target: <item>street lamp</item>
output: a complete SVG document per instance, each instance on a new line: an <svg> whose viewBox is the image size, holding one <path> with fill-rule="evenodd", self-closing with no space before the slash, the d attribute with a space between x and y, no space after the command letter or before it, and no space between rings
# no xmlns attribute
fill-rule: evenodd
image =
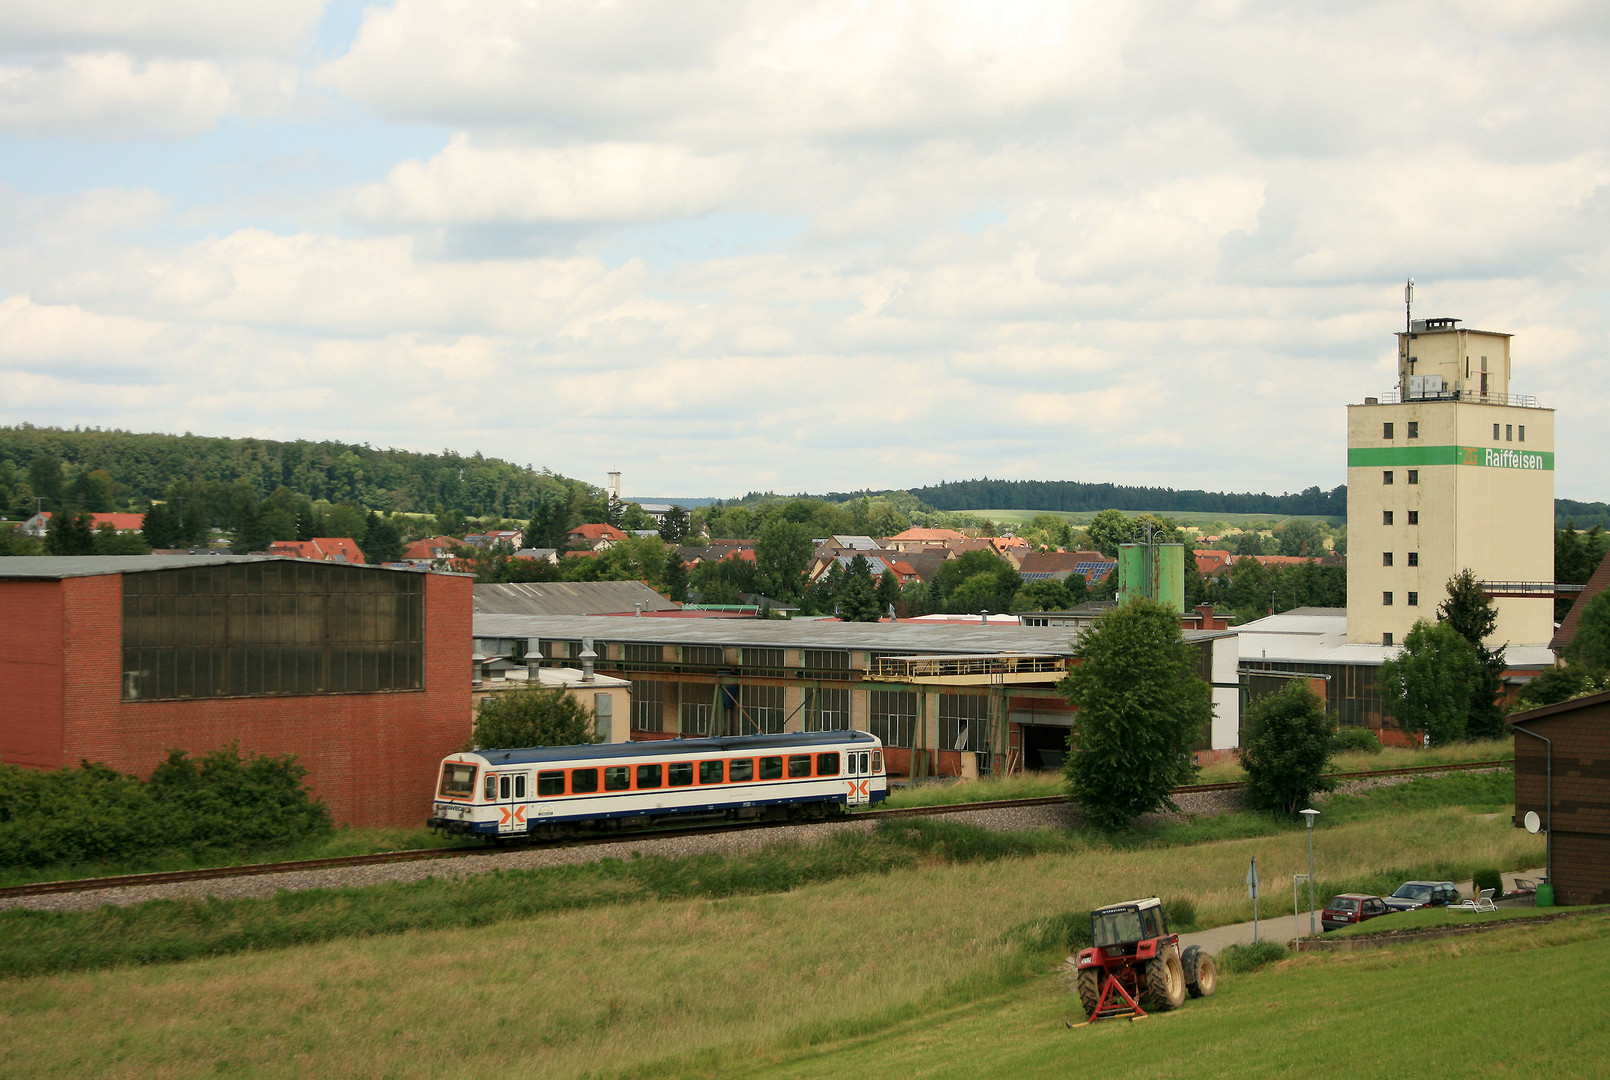
<svg viewBox="0 0 1610 1080"><path fill-rule="evenodd" d="M1315 918L1314 864L1313 853L1313 835L1314 821L1320 812L1309 807L1299 812L1305 817L1307 825L1310 869L1309 874L1310 904L1310 936L1316 935Z"/></svg>

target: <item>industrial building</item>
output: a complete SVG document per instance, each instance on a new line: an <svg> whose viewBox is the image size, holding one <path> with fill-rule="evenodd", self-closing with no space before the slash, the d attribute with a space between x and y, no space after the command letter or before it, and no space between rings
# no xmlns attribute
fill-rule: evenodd
<svg viewBox="0 0 1610 1080"><path fill-rule="evenodd" d="M575 667L589 646L598 673L630 680L631 739L857 728L884 739L890 771L911 776L988 774L1060 766L1074 715L1055 686L1075 657L1069 629L985 622L903 623L849 623L832 620L706 620L486 614L474 617L475 652L531 663ZM1240 721L1235 633L1195 631L1184 636L1201 651L1200 675L1212 685L1216 717L1194 747L1204 761L1234 748Z"/></svg>
<svg viewBox="0 0 1610 1080"><path fill-rule="evenodd" d="M439 760L468 740L471 715L471 579L462 576L252 555L22 557L0 558L0 761L49 770L93 760L144 777L175 747L197 754L231 744L264 755L295 754L313 793L326 801L338 822L360 825L413 825L422 821L421 792L429 792Z"/></svg>

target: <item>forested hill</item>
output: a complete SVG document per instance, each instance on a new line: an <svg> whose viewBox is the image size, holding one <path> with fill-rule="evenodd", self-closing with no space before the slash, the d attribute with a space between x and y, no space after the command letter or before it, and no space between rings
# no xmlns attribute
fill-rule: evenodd
<svg viewBox="0 0 1610 1080"><path fill-rule="evenodd" d="M1212 513L1256 513L1286 515L1322 515L1344 519L1346 512L1346 487L1340 486L1326 493L1315 485L1297 494L1226 493L1068 481L1023 481L984 479L950 482L909 490L922 501L941 510L964 511L1001 510L1094 511L1113 509L1128 511L1188 511Z"/></svg>
<svg viewBox="0 0 1610 1080"><path fill-rule="evenodd" d="M130 506L165 497L173 485L247 487L260 500L282 486L309 499L355 504L373 509L433 513L445 510L516 519L530 518L544 499L568 501L589 486L564 477L478 454L466 456L450 451L432 454L341 443L138 433L96 429L61 429L25 425L0 428L0 500L23 491L35 459L52 458L71 476L101 471L111 480L117 506Z"/></svg>

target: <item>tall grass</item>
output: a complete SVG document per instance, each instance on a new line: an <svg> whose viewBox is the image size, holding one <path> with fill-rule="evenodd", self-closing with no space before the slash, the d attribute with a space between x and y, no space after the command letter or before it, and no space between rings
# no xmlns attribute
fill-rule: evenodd
<svg viewBox="0 0 1610 1080"><path fill-rule="evenodd" d="M1378 753L1352 752L1333 756L1330 771L1338 773L1362 772L1494 760L1512 761L1514 757L1513 739L1496 739L1453 744L1431 748L1383 747ZM1238 761L1227 761L1203 767L1198 778L1200 783L1224 783L1239 782L1245 779L1245 772Z"/></svg>
<svg viewBox="0 0 1610 1080"><path fill-rule="evenodd" d="M923 783L894 791L882 806L893 809L959 804L1002 800L1066 796L1065 780L1060 773L1026 773L1003 778L984 778L964 781Z"/></svg>

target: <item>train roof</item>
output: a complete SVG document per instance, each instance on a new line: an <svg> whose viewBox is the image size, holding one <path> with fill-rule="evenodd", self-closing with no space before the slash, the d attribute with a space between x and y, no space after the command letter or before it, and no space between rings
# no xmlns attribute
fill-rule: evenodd
<svg viewBox="0 0 1610 1080"><path fill-rule="evenodd" d="M875 736L863 731L840 730L836 731L785 733L726 737L658 740L639 742L588 744L572 746L473 750L492 765L539 763L582 759L624 759L670 755L705 755L723 753L739 753L772 749L789 750L805 747L866 745L876 742Z"/></svg>

